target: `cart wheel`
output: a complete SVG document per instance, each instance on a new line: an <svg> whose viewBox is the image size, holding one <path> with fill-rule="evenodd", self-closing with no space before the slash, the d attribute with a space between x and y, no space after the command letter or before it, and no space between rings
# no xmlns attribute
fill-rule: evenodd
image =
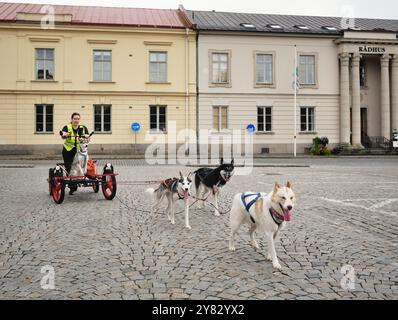
<svg viewBox="0 0 398 320"><path fill-rule="evenodd" d="M99 182L95 182L92 186L93 187L93 191L96 193L100 192L99 191Z"/></svg>
<svg viewBox="0 0 398 320"><path fill-rule="evenodd" d="M65 194L65 187L62 182L62 180L53 180L52 187L52 196L55 203L60 204L63 202ZM58 172L59 173L54 173L54 177L62 177L62 173Z"/></svg>
<svg viewBox="0 0 398 320"><path fill-rule="evenodd" d="M116 178L114 175L110 176L103 176L102 179L102 191L104 196L106 200L111 200L115 197L117 189ZM113 168L106 166L103 173L106 174L113 174L113 169Z"/></svg>
<svg viewBox="0 0 398 320"><path fill-rule="evenodd" d="M117 188L115 176L107 176L102 178L102 189L104 197L108 200L112 200L115 197Z"/></svg>
<svg viewBox="0 0 398 320"><path fill-rule="evenodd" d="M50 168L49 171L48 186L49 184L49 193L51 197L52 195L52 189L53 179L52 181L54 174L54 168Z"/></svg>

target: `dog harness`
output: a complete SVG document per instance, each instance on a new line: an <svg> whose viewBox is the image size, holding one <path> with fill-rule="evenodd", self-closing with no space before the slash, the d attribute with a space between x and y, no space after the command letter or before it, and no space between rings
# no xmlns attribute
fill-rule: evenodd
<svg viewBox="0 0 398 320"><path fill-rule="evenodd" d="M171 192L173 192L175 190L180 200L185 198L183 197L185 196L180 195L176 187L179 179L177 178L171 178L164 180L162 183L163 186Z"/></svg>
<svg viewBox="0 0 398 320"><path fill-rule="evenodd" d="M261 198L261 194L259 193L244 193L241 195L241 199L244 206L250 218L253 223L256 223L254 219L250 213L250 208ZM246 199L250 197L254 197L250 202L246 202Z"/></svg>

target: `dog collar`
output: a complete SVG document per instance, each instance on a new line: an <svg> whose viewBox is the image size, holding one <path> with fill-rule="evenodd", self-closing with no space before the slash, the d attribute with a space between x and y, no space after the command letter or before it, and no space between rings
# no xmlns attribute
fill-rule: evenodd
<svg viewBox="0 0 398 320"><path fill-rule="evenodd" d="M269 210L271 216L273 220L277 225L281 225L285 220L283 215L280 214L275 210L271 207Z"/></svg>

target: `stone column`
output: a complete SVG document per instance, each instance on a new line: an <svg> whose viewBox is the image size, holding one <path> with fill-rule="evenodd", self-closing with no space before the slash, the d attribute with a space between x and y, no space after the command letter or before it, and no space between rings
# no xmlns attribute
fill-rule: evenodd
<svg viewBox="0 0 398 320"><path fill-rule="evenodd" d="M354 54L352 60L351 68L352 76L352 144L354 148L363 148L361 141L361 120L360 116L361 111L360 98L360 68L359 70L361 56L358 54Z"/></svg>
<svg viewBox="0 0 398 320"><path fill-rule="evenodd" d="M389 65L390 57L387 53L381 57L381 135L386 138L390 140L391 139L390 116L390 92L389 69Z"/></svg>
<svg viewBox="0 0 398 320"><path fill-rule="evenodd" d="M350 106L349 83L349 67L350 55L347 53L341 53L339 57L340 59L340 143L343 145L350 145Z"/></svg>
<svg viewBox="0 0 398 320"><path fill-rule="evenodd" d="M394 55L393 57L392 64L392 73L391 78L392 76L391 87L391 100L392 104L391 107L392 129L398 129L398 55Z"/></svg>

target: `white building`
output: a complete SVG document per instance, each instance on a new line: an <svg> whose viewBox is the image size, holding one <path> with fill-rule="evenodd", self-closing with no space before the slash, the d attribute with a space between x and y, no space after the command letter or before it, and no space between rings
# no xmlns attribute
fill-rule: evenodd
<svg viewBox="0 0 398 320"><path fill-rule="evenodd" d="M198 68L198 128L212 129L215 135L228 136L233 128L245 130L248 124L254 124L256 128L254 141L256 153L293 153L294 125L294 55L296 45L300 88L297 97L297 145L299 154L310 146L314 137L329 137L330 147L342 145L358 148L374 146L386 139L391 140L392 128L398 128L398 20L355 19L355 28L342 28L342 18L271 15L196 11L188 11L197 32Z"/></svg>

